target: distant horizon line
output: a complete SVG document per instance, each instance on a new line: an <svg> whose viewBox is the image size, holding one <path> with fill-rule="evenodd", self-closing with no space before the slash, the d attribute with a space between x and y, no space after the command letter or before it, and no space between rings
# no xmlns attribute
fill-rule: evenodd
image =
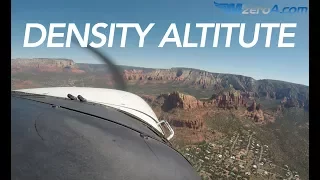
<svg viewBox="0 0 320 180"><path fill-rule="evenodd" d="M254 80L270 80L286 82L299 85L305 86L309 87L309 85L305 84L297 83L284 80L276 79L256 79L250 76L238 74L227 73L211 72L206 70L194 68L186 67L179 67L163 68L149 67L135 66L120 64L115 64L118 66L127 66L135 68L142 68L149 69L162 70L175 69L180 68L197 70L204 71L204 72L220 74L231 75L242 76L251 78ZM55 60L59 60L72 61L77 64L87 64L102 65L106 65L103 63L92 63L76 62L75 60L68 58L46 58L42 57L34 58L23 58L19 57L21 58L11 58L11 62L13 60L17 60L22 59L27 60L38 59L38 60L42 59Z"/></svg>

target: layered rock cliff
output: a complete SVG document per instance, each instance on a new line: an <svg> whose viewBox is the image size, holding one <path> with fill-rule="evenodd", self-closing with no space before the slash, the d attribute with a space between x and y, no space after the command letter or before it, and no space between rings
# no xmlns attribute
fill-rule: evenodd
<svg viewBox="0 0 320 180"><path fill-rule="evenodd" d="M84 73L84 71L79 69L79 68L76 63L72 60L68 59L58 59L40 58L36 58L34 59L17 59L11 60L11 71L12 73L19 72L28 71L49 72L65 72L80 73Z"/></svg>

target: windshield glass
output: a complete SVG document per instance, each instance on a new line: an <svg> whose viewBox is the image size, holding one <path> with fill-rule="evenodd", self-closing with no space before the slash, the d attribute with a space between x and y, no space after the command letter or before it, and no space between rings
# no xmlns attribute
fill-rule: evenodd
<svg viewBox="0 0 320 180"><path fill-rule="evenodd" d="M33 0L28 3L22 0L12 0L12 34L11 89L32 93L68 98L69 93L77 100L79 94L87 101L112 107L139 119L170 140L173 146L189 160L203 179L235 178L258 179L309 179L309 172L309 23L308 3L292 0L260 2L252 1L243 4L226 1L132 1L128 0L112 1L95 0L91 1L60 0L52 1Z"/></svg>

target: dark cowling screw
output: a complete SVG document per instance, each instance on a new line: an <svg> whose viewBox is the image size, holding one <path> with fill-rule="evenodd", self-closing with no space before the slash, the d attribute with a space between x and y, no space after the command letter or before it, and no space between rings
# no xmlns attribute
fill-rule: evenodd
<svg viewBox="0 0 320 180"><path fill-rule="evenodd" d="M83 102L87 102L87 100L80 95L77 96L80 101Z"/></svg>
<svg viewBox="0 0 320 180"><path fill-rule="evenodd" d="M147 138L149 137L141 133L140 136L141 137L145 139L149 139Z"/></svg>
<svg viewBox="0 0 320 180"><path fill-rule="evenodd" d="M70 94L68 94L67 97L72 100L76 100L78 99L74 96Z"/></svg>

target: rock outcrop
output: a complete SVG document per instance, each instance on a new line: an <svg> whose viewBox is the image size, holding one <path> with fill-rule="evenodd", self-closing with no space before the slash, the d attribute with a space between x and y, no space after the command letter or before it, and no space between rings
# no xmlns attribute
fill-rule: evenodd
<svg viewBox="0 0 320 180"><path fill-rule="evenodd" d="M164 102L162 106L162 108L164 111L168 111L175 108L180 108L185 110L198 108L204 106L204 102L201 101L196 99L194 96L188 95L175 91L175 92L167 94L165 94L159 95L164 98Z"/></svg>
<svg viewBox="0 0 320 180"><path fill-rule="evenodd" d="M280 102L282 107L287 108L292 108L296 107L303 108L305 107L305 102L301 101L297 100L299 99L294 98L290 98L284 97Z"/></svg>
<svg viewBox="0 0 320 180"><path fill-rule="evenodd" d="M201 101L190 95L184 94L177 91L174 91L174 92L166 94L162 94L155 98L153 98L149 96L142 96L142 98L152 106L155 105L160 105L162 110L166 115L167 113L167 117L159 117L166 119L169 123L175 127L186 128L196 130L201 130L204 126L204 122L203 118L200 114L196 113L194 113L190 116L185 117L181 117L175 113L171 113L171 110L178 111L182 111L197 110L195 109L204 107L204 102ZM185 113L184 111L183 114Z"/></svg>
<svg viewBox="0 0 320 180"><path fill-rule="evenodd" d="M287 98L286 102L284 103L284 107L288 108L295 107L300 107L300 104L298 100L293 98ZM301 106L303 106L302 103Z"/></svg>
<svg viewBox="0 0 320 180"><path fill-rule="evenodd" d="M235 89L231 87L222 91L217 94L212 95L211 99L212 99L214 104L218 106L219 108L230 109L234 109L232 108L238 109L238 107L242 106L246 106L246 98L244 98L240 91L235 90Z"/></svg>
<svg viewBox="0 0 320 180"><path fill-rule="evenodd" d="M203 123L203 119L199 118L198 119L190 120L173 119L169 119L168 122L175 127L180 127L189 128L195 130L200 130L202 129L204 125Z"/></svg>
<svg viewBox="0 0 320 180"><path fill-rule="evenodd" d="M264 114L263 110L261 109L261 105L256 103L254 100L251 105L251 106L248 107L246 113L245 113L247 117L248 117L252 119L256 122L260 123L265 121Z"/></svg>
<svg viewBox="0 0 320 180"><path fill-rule="evenodd" d="M245 108L247 103L246 98L243 97L239 91L238 91L231 88L226 91L219 93L219 95L213 95L214 98L212 98L208 101L202 101L190 95L184 94L177 91L170 93L166 94L162 94L155 98L148 96L142 96L151 106L155 105L160 106L162 111L171 114L178 110L184 111L183 114L190 110L195 113L190 117L181 117L173 116L169 115L167 119L169 123L176 127L183 127L190 128L195 130L202 129L204 125L203 115L208 114L209 111L213 111L217 108L228 109L237 109L241 106ZM245 109L244 115L252 120L257 123L264 123L268 121L273 121L273 115L269 113L270 114L265 114L261 107L261 105L256 103L254 100L251 105Z"/></svg>

